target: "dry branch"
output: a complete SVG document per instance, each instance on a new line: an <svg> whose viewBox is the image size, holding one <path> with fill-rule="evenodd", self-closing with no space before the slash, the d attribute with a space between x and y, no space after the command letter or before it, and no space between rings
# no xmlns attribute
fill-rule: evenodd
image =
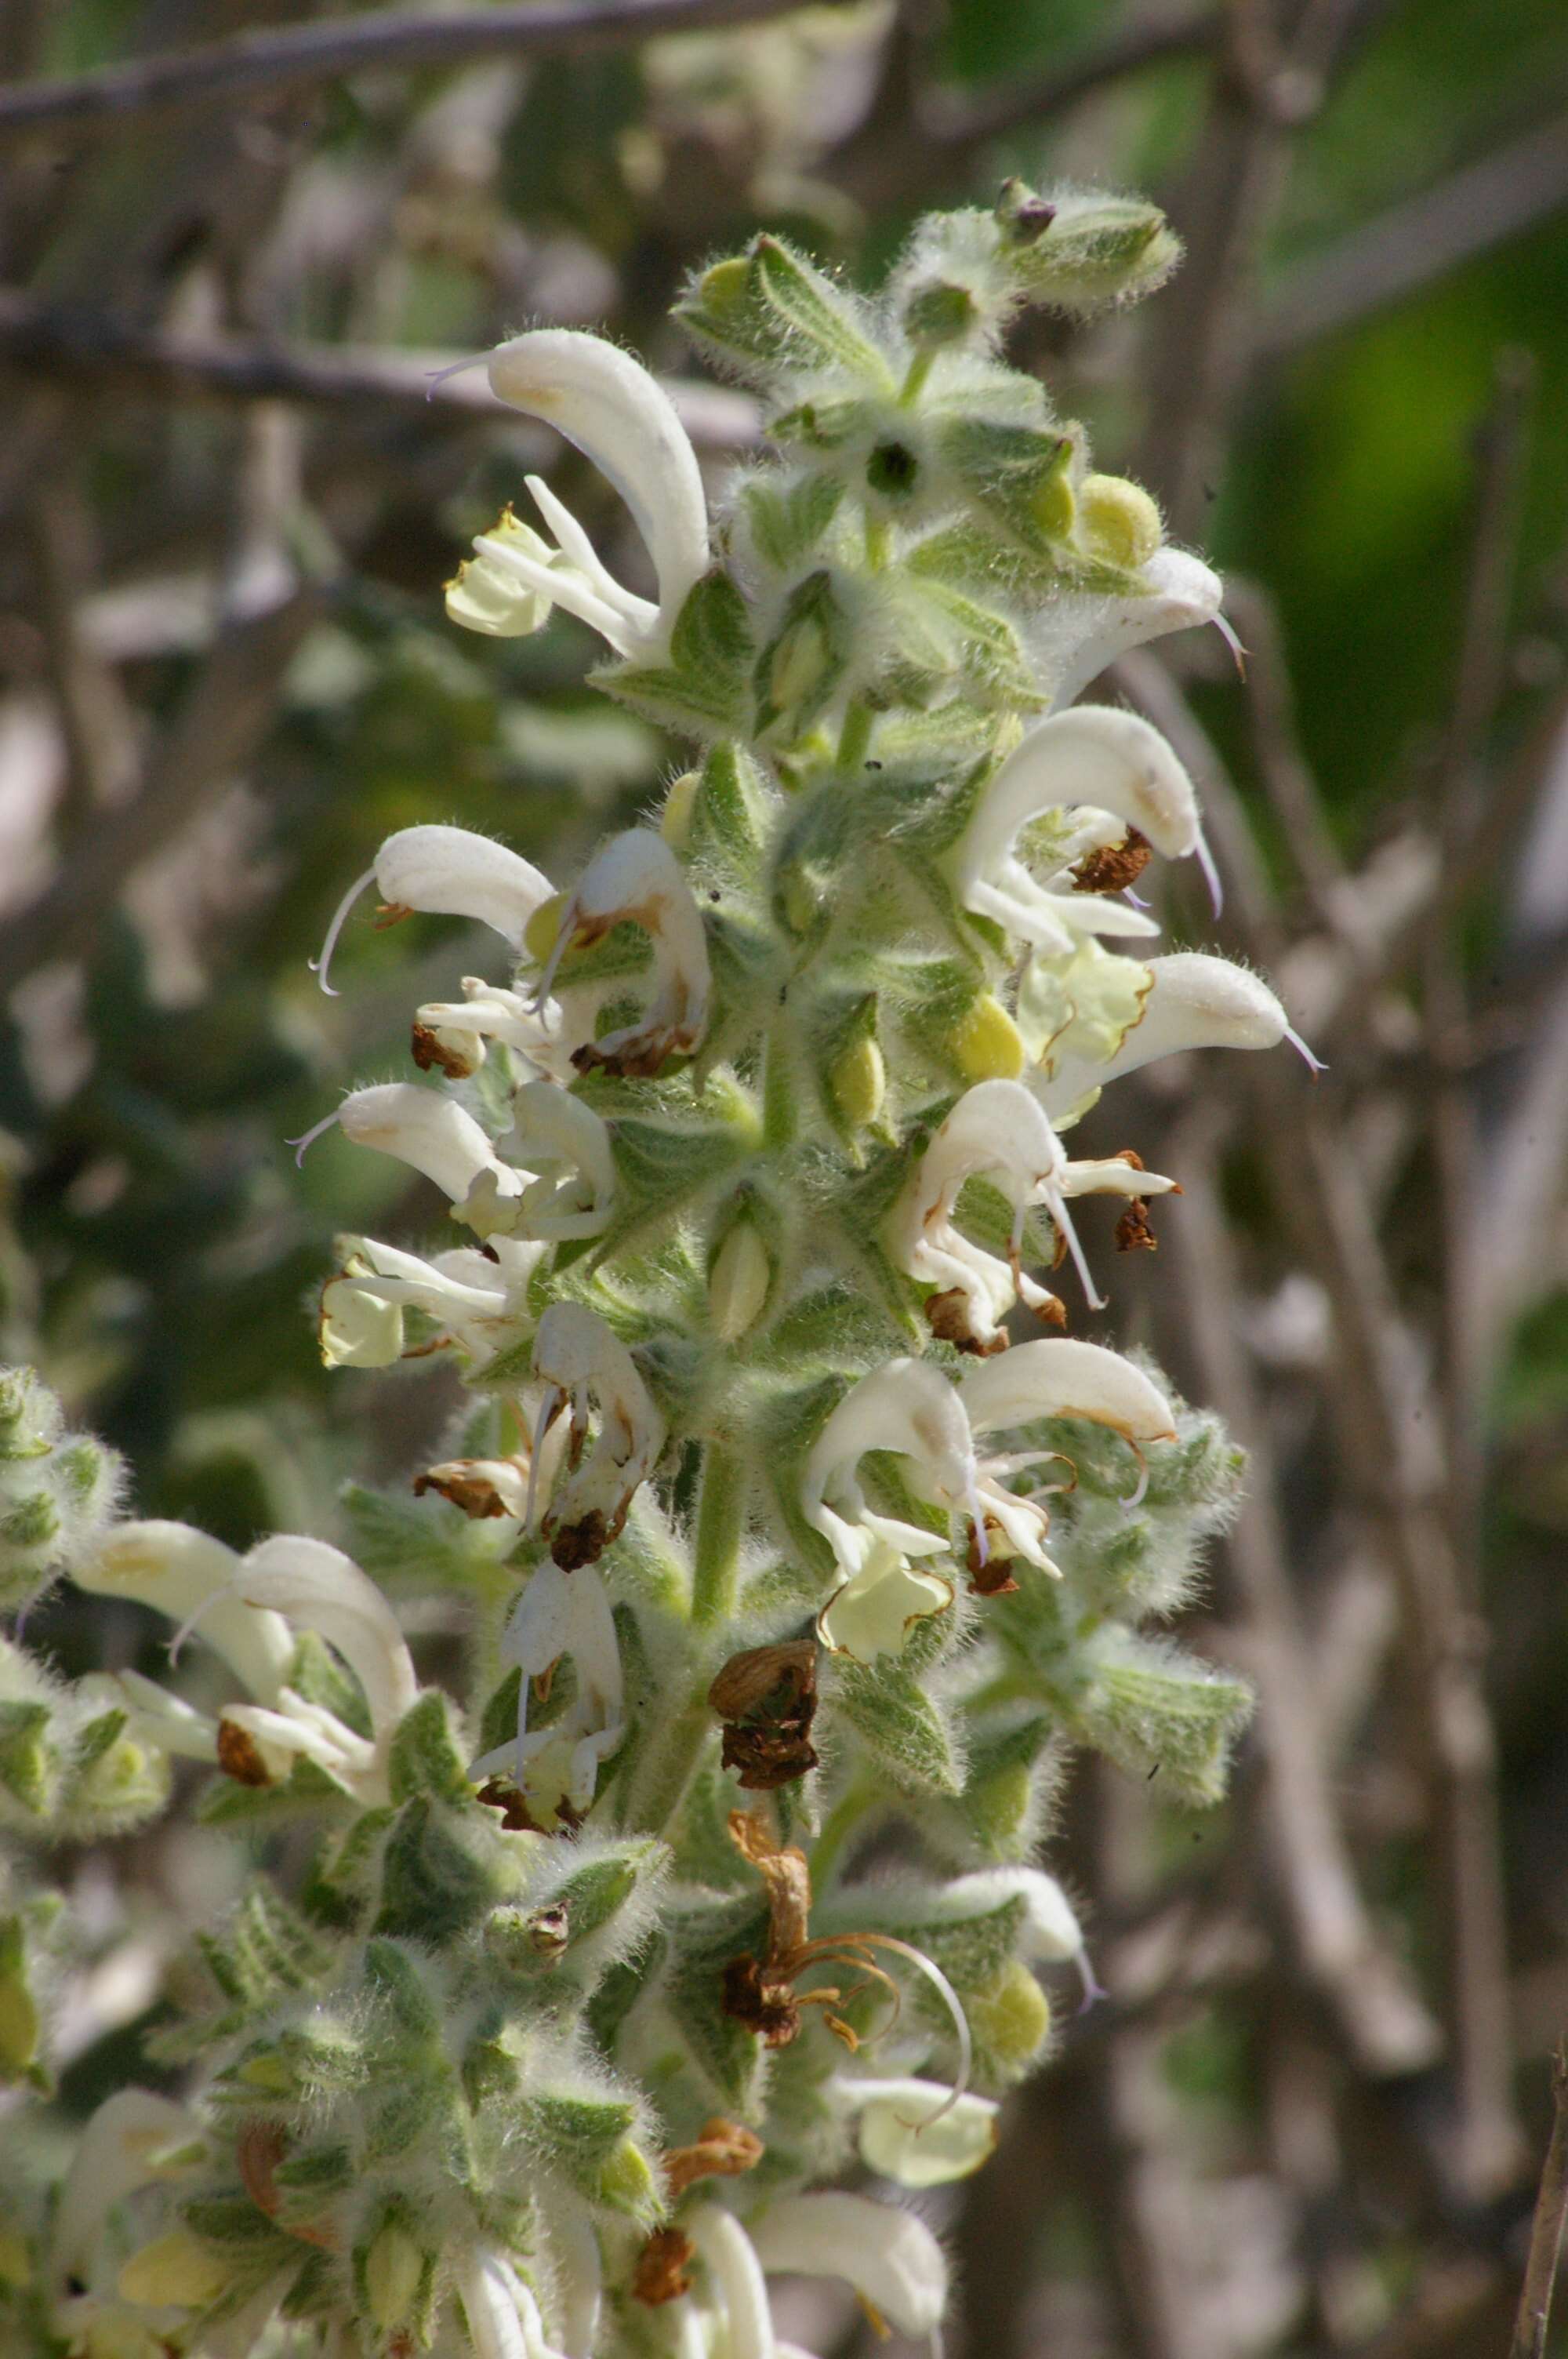
<svg viewBox="0 0 1568 2359"><path fill-rule="evenodd" d="M1552 2066L1553 2120L1534 2213L1510 2359L1542 2359L1546 2345L1552 2299L1568 2215L1568 2046L1560 2040Z"/></svg>
<svg viewBox="0 0 1568 2359"><path fill-rule="evenodd" d="M243 33L197 49L101 68L81 75L0 88L0 142L41 129L92 136L148 115L323 82L358 72L455 67L498 55L515 59L589 52L691 29L738 27L788 13L800 0L522 0L522 4L449 13L414 9Z"/></svg>

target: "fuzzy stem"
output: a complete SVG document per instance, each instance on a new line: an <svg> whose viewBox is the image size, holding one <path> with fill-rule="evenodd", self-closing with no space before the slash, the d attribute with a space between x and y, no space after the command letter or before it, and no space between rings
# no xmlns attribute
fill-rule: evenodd
<svg viewBox="0 0 1568 2359"><path fill-rule="evenodd" d="M863 701L857 700L850 703L845 714L837 756L838 766L842 769L856 769L863 760L870 744L872 723L871 712Z"/></svg>
<svg viewBox="0 0 1568 2359"><path fill-rule="evenodd" d="M912 408L917 399L929 375L935 356L935 350L924 350L916 353L912 360L898 397L898 403L901 408Z"/></svg>
<svg viewBox="0 0 1568 2359"><path fill-rule="evenodd" d="M738 1592L740 1546L744 1527L747 1486L743 1463L730 1451L712 1441L706 1443L696 1527L691 1619L697 1628L708 1628L734 1617Z"/></svg>

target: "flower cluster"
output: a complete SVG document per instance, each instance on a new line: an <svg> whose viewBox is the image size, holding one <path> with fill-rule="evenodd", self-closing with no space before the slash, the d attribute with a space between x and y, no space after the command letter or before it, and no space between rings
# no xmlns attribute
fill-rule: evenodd
<svg viewBox="0 0 1568 2359"><path fill-rule="evenodd" d="M117 1747L126 1791L178 1755L211 1765L203 1818L241 1833L304 1821L315 1839L204 1944L187 2016L159 2044L193 2075L185 2102L128 2090L93 2117L53 2208L0 2246L7 2347L121 2359L301 2347L384 2359L775 2359L770 2274L832 2275L905 2334L935 2335L947 2295L940 2242L898 2198L982 2167L1001 2093L1041 2058L1052 2019L1041 1973L1069 1964L1096 1990L1070 1900L1035 1861L1065 1747L1089 1744L1194 1804L1216 1799L1249 1693L1143 1625L1179 1605L1237 1489L1238 1455L1145 1364L1065 1332L1107 1258L1093 1197L1115 1199L1117 1248L1152 1245L1151 1202L1178 1189L1136 1154L1076 1155L1072 1128L1108 1084L1157 1057L1294 1039L1261 978L1201 951L1157 952L1149 864L1196 861L1219 898L1191 778L1153 728L1112 704L1071 701L1124 648L1219 616L1220 583L999 349L1022 304L1080 310L1148 291L1176 253L1152 208L1009 186L997 208L925 222L878 300L859 299L772 237L705 272L677 309L697 343L762 397L773 446L710 509L697 461L668 400L635 359L592 335L535 331L488 357L493 392L567 434L623 498L646 549L650 596L622 585L546 484L528 484L543 531L506 511L448 587L453 622L494 636L538 630L558 604L604 638L599 686L695 748L655 815L604 842L573 881L451 825L401 830L336 910L319 969L353 950L356 900L471 919L484 973L412 1013L407 1077L352 1090L319 1125L425 1176L458 1228L433 1250L347 1236L319 1301L324 1360L361 1371L447 1355L469 1389L446 1452L396 1495L350 1491L341 1548L277 1537L240 1556L184 1526L93 1519L104 1475L39 1479L77 1582L163 1614L207 1662L199 1695L126 1671L79 1697L11 1646L1 1662L0 1803L47 1841ZM471 1600L463 1703L422 1680L388 1598L439 1579ZM0 2070L37 2016L37 1908L0 1921ZM857 2157L878 2192L829 2184Z"/></svg>

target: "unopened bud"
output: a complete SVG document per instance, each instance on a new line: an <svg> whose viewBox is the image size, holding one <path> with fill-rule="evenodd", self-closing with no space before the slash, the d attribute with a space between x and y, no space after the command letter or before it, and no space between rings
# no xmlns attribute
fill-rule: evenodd
<svg viewBox="0 0 1568 2359"><path fill-rule="evenodd" d="M1008 1961L991 1983L979 1991L966 1993L966 2008L974 2036L1003 2066L1018 2071L1036 2056L1050 2035L1051 2007L1045 1994L1029 1968L1017 1958Z"/></svg>
<svg viewBox="0 0 1568 2359"><path fill-rule="evenodd" d="M1159 508L1150 494L1129 479L1092 473L1084 478L1078 489L1078 515L1085 544L1096 557L1128 570L1141 569L1162 546L1163 535Z"/></svg>
<svg viewBox="0 0 1568 2359"><path fill-rule="evenodd" d="M231 2274L223 2261L186 2229L180 2227L153 2241L133 2255L121 2270L116 2292L124 2301L156 2307L168 2305L205 2310L227 2289Z"/></svg>
<svg viewBox="0 0 1568 2359"><path fill-rule="evenodd" d="M1026 1064L1025 1044L1009 1013L991 994L984 994L972 1006L949 1037L949 1049L964 1076L973 1082L993 1079L1017 1079Z"/></svg>
<svg viewBox="0 0 1568 2359"><path fill-rule="evenodd" d="M747 1333L763 1310L773 1275L766 1250L750 1220L741 1219L732 1227L714 1260L708 1280L708 1308L715 1330L724 1342L732 1343Z"/></svg>
<svg viewBox="0 0 1568 2359"><path fill-rule="evenodd" d="M806 701L825 677L830 658L826 632L817 618L807 614L784 633L774 651L769 671L770 696L773 705L784 712Z"/></svg>
<svg viewBox="0 0 1568 2359"><path fill-rule="evenodd" d="M693 811L700 779L700 772L688 771L676 779L669 788L660 818L659 832L665 842L677 853L685 852L689 841Z"/></svg>
<svg viewBox="0 0 1568 2359"><path fill-rule="evenodd" d="M372 2242L363 2257L364 2299L373 2327L387 2334L406 2324L416 2310L427 2268L427 2256L407 2230L395 2221L384 2224Z"/></svg>
<svg viewBox="0 0 1568 2359"><path fill-rule="evenodd" d="M979 316L975 300L966 287L943 281L932 281L915 290L905 306L903 321L906 335L918 350L934 350L958 341L968 334Z"/></svg>
<svg viewBox="0 0 1568 2359"><path fill-rule="evenodd" d="M635 2218L653 2220L663 2207L659 2181L651 2162L630 2135L617 2142L600 2172L598 2191L601 2201L614 2209Z"/></svg>
<svg viewBox="0 0 1568 2359"><path fill-rule="evenodd" d="M1051 540L1066 539L1072 534L1077 512L1077 503L1071 480L1065 468L1044 475L1031 494L1030 510L1033 522L1042 536Z"/></svg>
<svg viewBox="0 0 1568 2359"><path fill-rule="evenodd" d="M852 1129L863 1128L874 1121L881 1110L886 1096L886 1067L881 1048L873 1036L863 1035L836 1059L827 1076L834 1106L844 1123Z"/></svg>

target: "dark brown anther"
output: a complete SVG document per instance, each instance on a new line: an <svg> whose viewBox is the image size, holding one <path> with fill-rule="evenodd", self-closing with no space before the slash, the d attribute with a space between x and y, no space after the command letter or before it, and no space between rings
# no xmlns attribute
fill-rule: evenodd
<svg viewBox="0 0 1568 2359"><path fill-rule="evenodd" d="M622 1516L611 1529L602 1510L594 1508L575 1524L563 1527L550 1535L550 1550L553 1560L562 1571L571 1571L594 1562L620 1531Z"/></svg>
<svg viewBox="0 0 1568 2359"><path fill-rule="evenodd" d="M509 1780L493 1777L477 1790L477 1800L502 1812L501 1824L505 1831L545 1833L549 1831L539 1826L530 1814L524 1796Z"/></svg>
<svg viewBox="0 0 1568 2359"><path fill-rule="evenodd" d="M983 1561L980 1551L979 1527L971 1522L966 1560L971 1593L982 1598L1016 1593L1020 1585L1012 1576L1011 1556L994 1553L993 1538L1003 1538L994 1521L987 1519L988 1550Z"/></svg>
<svg viewBox="0 0 1568 2359"><path fill-rule="evenodd" d="M632 2285L633 2298L653 2308L686 2295L690 2287L689 2267L695 2249L690 2237L678 2227L667 2226L652 2232L636 2262Z"/></svg>
<svg viewBox="0 0 1568 2359"><path fill-rule="evenodd" d="M247 1732L232 1721L220 1719L217 1738L218 1765L224 1774L243 1785L253 1788L266 1788L275 1782L254 1742Z"/></svg>
<svg viewBox="0 0 1568 2359"><path fill-rule="evenodd" d="M1134 1197L1129 1201L1114 1229L1115 1250L1121 1252L1158 1250L1158 1241L1150 1223L1148 1199Z"/></svg>
<svg viewBox="0 0 1568 2359"><path fill-rule="evenodd" d="M1075 891L1098 893L1119 892L1133 884L1142 874L1153 853L1148 839L1135 828L1130 828L1124 839L1118 844L1098 848L1086 855L1072 871Z"/></svg>
<svg viewBox="0 0 1568 2359"><path fill-rule="evenodd" d="M442 1039L432 1027L416 1022L411 1028L411 1055L416 1066L423 1071L439 1070L448 1079L460 1080L470 1076L477 1069L475 1060Z"/></svg>
<svg viewBox="0 0 1568 2359"><path fill-rule="evenodd" d="M606 1052L596 1043L585 1043L572 1052L571 1062L579 1072L600 1071L612 1078L654 1078L662 1071L676 1046L665 1032L654 1032L623 1042L619 1049Z"/></svg>
<svg viewBox="0 0 1568 2359"><path fill-rule="evenodd" d="M789 1980L769 1974L762 1962L751 1953L743 1953L724 1965L721 1981L721 2005L723 2012L760 2036L767 2048L780 2048L792 2042L800 2030L800 2009Z"/></svg>
<svg viewBox="0 0 1568 2359"><path fill-rule="evenodd" d="M968 1298L960 1287L929 1296L925 1306L926 1319L935 1336L963 1352L979 1357L991 1356L1008 1348L1008 1338L1000 1332L987 1342L975 1336L970 1320Z"/></svg>
<svg viewBox="0 0 1568 2359"><path fill-rule="evenodd" d="M454 1461L426 1470L414 1479L412 1488L416 1497L433 1491L474 1520L521 1515L526 1495L527 1468L516 1461ZM508 1468L516 1475L513 1484ZM505 1482L507 1496L500 1485Z"/></svg>
<svg viewBox="0 0 1568 2359"><path fill-rule="evenodd" d="M799 1640L744 1651L730 1659L709 1689L708 1702L723 1722L721 1767L736 1771L742 1789L769 1791L795 1780L817 1765L817 1756L808 1738L816 1706L816 1647L811 1640Z"/></svg>

